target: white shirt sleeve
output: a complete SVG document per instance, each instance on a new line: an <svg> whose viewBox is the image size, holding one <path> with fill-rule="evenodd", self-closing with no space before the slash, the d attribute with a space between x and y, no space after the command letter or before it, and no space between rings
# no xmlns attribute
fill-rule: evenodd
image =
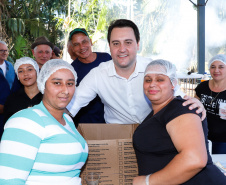
<svg viewBox="0 0 226 185"><path fill-rule="evenodd" d="M97 78L95 74L97 73L97 70L94 68L85 76L76 89L73 97L70 103L68 104L67 109L71 114L74 117L78 112L81 108L89 104L89 102L93 100L96 96L98 91L97 84Z"/></svg>

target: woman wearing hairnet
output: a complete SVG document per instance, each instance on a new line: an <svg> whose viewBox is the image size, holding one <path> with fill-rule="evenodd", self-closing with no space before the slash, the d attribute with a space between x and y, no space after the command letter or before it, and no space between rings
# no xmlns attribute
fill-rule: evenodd
<svg viewBox="0 0 226 185"><path fill-rule="evenodd" d="M81 185L80 170L85 163L88 155L88 147L86 142L76 129L72 120L68 115L64 113L65 108L70 101L74 93L77 75L72 66L68 63L60 59L53 59L44 64L37 79L38 87L43 96L42 102L34 107L22 110L13 115L6 123L0 146L0 184L15 185Z"/></svg>
<svg viewBox="0 0 226 185"><path fill-rule="evenodd" d="M226 154L226 112L223 113L223 115L219 115L219 107L221 103L222 102L226 103L226 55L220 54L215 56L209 61L208 67L212 78L212 79L201 83L196 87L195 92L196 90L196 95L195 97L199 99L203 104L207 112L207 119L209 132L208 135L208 139L212 141L212 153L215 154ZM225 109L226 111L226 107L225 105Z"/></svg>
<svg viewBox="0 0 226 185"><path fill-rule="evenodd" d="M12 115L20 110L33 106L40 103L42 99L42 95L38 88L37 83L37 77L39 73L39 68L37 63L32 58L28 57L23 57L19 59L18 59L14 65L14 68L16 73L19 80L23 86L22 88L21 88L17 91L9 96L8 97L5 104L4 109L4 124Z"/></svg>
<svg viewBox="0 0 226 185"><path fill-rule="evenodd" d="M179 96L174 98L174 89L177 83L175 67L169 62L164 60L154 60L146 68L143 87L144 87L144 93L151 101L153 110L137 128L134 133L133 140L135 151L137 157L139 176L134 178L133 185L176 185L180 184L193 185L226 185L226 176L213 164L208 151L207 128L207 120L201 121L200 116L196 114L195 110L191 110L181 105L185 101Z"/></svg>

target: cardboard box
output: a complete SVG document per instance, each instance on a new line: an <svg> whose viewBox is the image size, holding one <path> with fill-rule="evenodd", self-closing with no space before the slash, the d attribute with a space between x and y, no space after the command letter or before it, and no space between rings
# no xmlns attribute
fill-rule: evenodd
<svg viewBox="0 0 226 185"><path fill-rule="evenodd" d="M132 181L134 177L138 175L137 161L136 158L132 143L132 137L134 132L138 125L139 124L79 124L77 129L86 140L88 144L89 148L89 154L88 159L81 173L82 183L84 185L86 184L85 179L85 175L89 172L98 172L100 175L100 181L99 185L132 185Z"/></svg>

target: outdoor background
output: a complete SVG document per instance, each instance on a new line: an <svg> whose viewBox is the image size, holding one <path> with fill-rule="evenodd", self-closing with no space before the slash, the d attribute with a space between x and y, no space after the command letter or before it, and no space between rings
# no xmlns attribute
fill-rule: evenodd
<svg viewBox="0 0 226 185"><path fill-rule="evenodd" d="M49 38L49 40L64 51L68 38L68 33L76 27L84 27L88 32L94 43L93 51L109 52L108 45L106 39L107 29L110 22L115 19L122 18L130 19L137 24L141 34L141 38L139 54L153 59L162 58L169 60L175 64L180 71L197 70L197 9L193 4L197 4L197 0L159 0L65 0L0 0L0 40L4 40L9 46L10 52L9 59L12 63L17 59L24 56L28 56L32 57L30 47L36 38L43 35ZM206 62L213 56L219 53L225 54L226 50L226 0L207 0L206 9ZM64 59L69 60L66 56L66 49L64 52Z"/></svg>

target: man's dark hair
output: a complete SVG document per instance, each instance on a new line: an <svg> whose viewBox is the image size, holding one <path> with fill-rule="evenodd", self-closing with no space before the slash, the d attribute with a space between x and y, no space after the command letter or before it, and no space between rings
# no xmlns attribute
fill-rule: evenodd
<svg viewBox="0 0 226 185"><path fill-rule="evenodd" d="M136 24L130 20L124 19L119 19L115 20L111 22L109 27L108 29L108 33L107 37L108 43L110 43L110 39L111 33L114 27L115 28L120 28L129 27L133 29L134 33L137 43L140 41L140 34L138 28Z"/></svg>

